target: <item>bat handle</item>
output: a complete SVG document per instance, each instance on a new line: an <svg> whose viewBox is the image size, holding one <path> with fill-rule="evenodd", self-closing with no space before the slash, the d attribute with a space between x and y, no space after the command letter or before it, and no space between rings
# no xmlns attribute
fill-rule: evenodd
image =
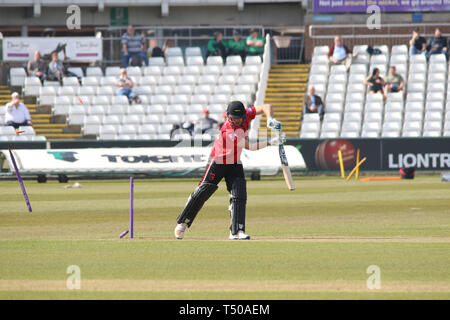
<svg viewBox="0 0 450 320"><path fill-rule="evenodd" d="M278 139L278 140L280 143L280 145L284 145L284 142L281 142L285 140L286 134L283 132L275 130L272 129L272 134L275 134Z"/></svg>

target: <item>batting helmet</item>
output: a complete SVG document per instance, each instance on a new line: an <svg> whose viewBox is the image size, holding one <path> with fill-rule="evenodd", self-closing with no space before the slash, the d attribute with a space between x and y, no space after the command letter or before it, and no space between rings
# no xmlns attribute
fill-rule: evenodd
<svg viewBox="0 0 450 320"><path fill-rule="evenodd" d="M231 118L245 118L246 116L246 111L244 105L239 101L233 101L229 103L227 109L227 116Z"/></svg>

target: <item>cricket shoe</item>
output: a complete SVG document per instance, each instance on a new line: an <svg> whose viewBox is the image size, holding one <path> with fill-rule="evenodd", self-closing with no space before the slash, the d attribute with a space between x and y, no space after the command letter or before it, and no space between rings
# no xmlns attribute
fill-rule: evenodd
<svg viewBox="0 0 450 320"><path fill-rule="evenodd" d="M184 237L184 231L186 230L187 224L185 223L179 223L181 224L177 224L176 228L175 226L174 234L176 239L183 239Z"/></svg>
<svg viewBox="0 0 450 320"><path fill-rule="evenodd" d="M229 240L249 240L250 238L250 236L246 234L242 231L237 231L239 232L235 235L231 234L231 232L230 231Z"/></svg>

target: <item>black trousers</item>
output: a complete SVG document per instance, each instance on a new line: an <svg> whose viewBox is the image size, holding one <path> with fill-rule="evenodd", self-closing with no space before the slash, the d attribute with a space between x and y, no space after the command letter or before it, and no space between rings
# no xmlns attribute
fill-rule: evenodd
<svg viewBox="0 0 450 320"><path fill-rule="evenodd" d="M199 185L205 183L217 185L224 177L225 179L227 189L230 194L230 206L229 208L231 221L230 230L232 234L236 234L240 230L245 231L246 209L246 203L247 197L245 177L243 167L241 163L233 164L220 164L212 160L209 164L202 180Z"/></svg>
<svg viewBox="0 0 450 320"><path fill-rule="evenodd" d="M25 121L22 123L17 123L12 121L8 121L6 124L6 126L12 126L16 129L19 129L20 126L29 126L27 121Z"/></svg>
<svg viewBox="0 0 450 320"><path fill-rule="evenodd" d="M203 178L199 184L206 183L210 183L218 185L221 180L225 178L227 189L230 193L232 188L234 181L238 178L246 179L245 178L243 167L241 163L233 164L217 164L214 160L210 160Z"/></svg>
<svg viewBox="0 0 450 320"><path fill-rule="evenodd" d="M229 207L231 222L230 230L234 235L240 230L245 232L245 216L247 195L246 190L246 183L242 164L220 164L210 159L204 175L198 186L190 196L184 208L177 219L177 223L185 223L190 227L199 212L205 203L217 189L218 183L225 177L227 189L230 194L230 207Z"/></svg>

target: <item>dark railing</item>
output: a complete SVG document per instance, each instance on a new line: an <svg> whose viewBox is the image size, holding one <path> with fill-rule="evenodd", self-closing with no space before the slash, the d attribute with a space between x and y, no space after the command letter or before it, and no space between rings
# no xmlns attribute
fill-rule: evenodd
<svg viewBox="0 0 450 320"><path fill-rule="evenodd" d="M264 35L266 31L263 26L238 26L232 27L226 26L204 27L188 26L182 27L179 26L175 27L135 27L135 33L141 33L146 40L146 48L148 48L149 40L154 38L158 43L158 47L163 48L165 42L171 47L179 47L183 48L196 46L202 48L202 50L205 58L208 41L213 38L214 32L222 32L225 40L232 39L234 30L239 30L245 39L248 35L251 28L257 29L260 35ZM95 30L97 35L102 37L103 41L103 65L115 65L120 64L121 58L121 37L126 31L126 27L99 27Z"/></svg>
<svg viewBox="0 0 450 320"><path fill-rule="evenodd" d="M276 38L272 37L272 47L274 48L273 57L273 63L279 63L283 64L292 63L296 63L296 64L304 62L304 39L303 35L299 36L293 36L289 37L289 46L284 48L285 47L278 47L276 44Z"/></svg>
<svg viewBox="0 0 450 320"><path fill-rule="evenodd" d="M206 57L206 50L208 41L212 38L215 32L222 32L225 40L232 39L234 30L239 30L245 39L248 35L251 28L257 29L260 35L270 34L273 36L273 31L269 28L262 26L211 26L206 27L202 26L168 27L157 27L149 26L147 27L135 27L135 33L141 33L146 40L146 48L148 48L149 40L154 39L158 42L158 46L163 48L165 42L171 46L184 48L195 46L202 48L203 56ZM103 62L104 66L120 64L121 58L121 37L126 31L126 27L99 27L95 29L96 34L103 39ZM303 34L290 37L290 45L286 48L275 48L274 57L278 63L300 63L304 61L304 39Z"/></svg>

